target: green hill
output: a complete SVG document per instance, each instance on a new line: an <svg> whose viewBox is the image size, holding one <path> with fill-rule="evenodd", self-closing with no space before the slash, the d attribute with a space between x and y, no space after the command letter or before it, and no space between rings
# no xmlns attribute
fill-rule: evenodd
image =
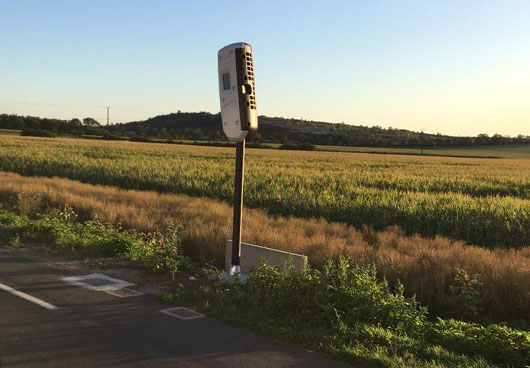
<svg viewBox="0 0 530 368"><path fill-rule="evenodd" d="M435 134L425 134L408 130L333 123L276 117L259 116L259 131L255 141L265 143L289 143L293 147L314 145L325 146L408 148L416 148L423 147L431 149L449 147L496 146L530 144L530 136L505 137L498 134L491 136L481 134L475 137L464 137ZM180 112L153 117L146 120L106 126L101 125L92 118L65 120L16 115L0 114L0 129L20 130L22 135L34 135L48 137L59 135L103 137L110 139L161 140L226 141L222 128L220 114L213 114L205 112L190 113Z"/></svg>
<svg viewBox="0 0 530 368"><path fill-rule="evenodd" d="M408 130L344 124L336 124L325 122L277 117L259 116L259 131L256 140L261 142L284 143L310 143L316 145L356 146L373 147L419 147L423 146L431 148L442 147L488 145L523 144L530 143L530 136L519 136L514 138L497 135L490 137L484 134L474 137L460 137L437 134L425 134ZM166 115L161 115L142 121L133 122L122 125L124 131L142 136L158 137L162 138L168 136L184 139L207 140L225 140L222 130L220 114L212 114L204 112L196 113L187 113L179 112Z"/></svg>

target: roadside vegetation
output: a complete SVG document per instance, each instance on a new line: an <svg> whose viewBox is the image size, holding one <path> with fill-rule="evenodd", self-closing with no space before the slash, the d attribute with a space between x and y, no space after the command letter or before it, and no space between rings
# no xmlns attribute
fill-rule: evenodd
<svg viewBox="0 0 530 368"><path fill-rule="evenodd" d="M243 241L307 255L313 266L321 268L328 256L336 258L346 254L358 265L375 265L379 276L386 278L392 288L400 281L405 286L406 296L416 295L417 300L428 307L433 315L444 317L454 317L483 323L506 322L516 326L525 327L530 319L530 248L512 249L487 249L468 245L441 237L427 238L417 235L407 236L395 226L379 232L366 227L360 231L344 224L328 222L324 220L276 217L256 209L246 209L244 218ZM224 263L225 241L231 237L231 223L232 209L228 204L210 199L144 191L122 190L118 188L89 185L65 179L26 177L9 173L0 173L0 202L6 208L23 216L52 213L70 206L82 222L97 221L144 233L165 233L174 226L173 220L181 226L182 251L186 256L204 263L212 262L221 268Z"/></svg>
<svg viewBox="0 0 530 368"><path fill-rule="evenodd" d="M386 282L378 279L376 269L372 266L358 266L345 256L336 261L328 260L320 271L310 268L300 275L292 266L281 270L264 264L251 273L248 284L243 286L222 284L203 287L197 290L181 289L165 297L168 302L190 304L223 321L260 331L284 340L298 343L348 361L358 367L404 367L411 368L438 367L527 367L530 363L530 333L516 330L502 325L492 325L486 326L449 319L428 320L427 309L418 304L414 298L405 298L403 288L399 283L393 291Z"/></svg>
<svg viewBox="0 0 530 368"><path fill-rule="evenodd" d="M409 235L417 233L427 237L442 236L489 248L520 248L530 245L530 160L499 160L357 154L268 150L249 150L245 189L245 202L247 206L266 210L269 214L276 215L319 218L351 225L359 229L367 225L378 231L397 225ZM4 136L0 138L0 170L14 172L29 176L64 177L89 183L117 186L123 188L185 194L231 202L233 185L233 150L225 148L162 145L115 141L111 142L68 139L50 139Z"/></svg>
<svg viewBox="0 0 530 368"><path fill-rule="evenodd" d="M117 257L140 265L152 271L167 272L173 276L179 271L181 267L189 265L189 261L182 255L180 241L180 227L171 227L163 234L159 232L142 233L131 230L124 230L120 227L91 220L79 223L77 214L69 207L54 211L49 214L34 214L30 217L26 216L21 216L0 207L0 241L15 247L31 246L68 254L77 258L98 258Z"/></svg>
<svg viewBox="0 0 530 368"><path fill-rule="evenodd" d="M486 326L449 319L428 320L427 310L411 298L404 297L404 289L399 283L393 288L379 279L374 266L359 266L342 255L338 260L325 260L321 271L310 267L300 274L290 265L282 271L264 264L252 272L248 285L231 285L221 282L204 282L195 287L187 287L177 284L174 292L163 297L165 301L194 306L223 321L249 328L326 353L332 357L342 359L361 367L484 367L526 367L530 362L530 333L499 325ZM95 258L118 257L154 271L170 272L173 276L183 268L189 269L191 263L181 253L179 227L174 227L164 235L158 233L144 234L94 221L80 222L76 213L69 208L46 215L20 216L4 209L0 209L0 239L16 247L35 244L75 256Z"/></svg>

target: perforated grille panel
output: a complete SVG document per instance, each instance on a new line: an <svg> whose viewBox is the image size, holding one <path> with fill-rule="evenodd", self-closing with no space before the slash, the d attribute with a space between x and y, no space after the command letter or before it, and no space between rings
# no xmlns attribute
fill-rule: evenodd
<svg viewBox="0 0 530 368"><path fill-rule="evenodd" d="M127 288L123 288L125 289L121 289L112 291L107 291L105 292L109 294L120 298L125 298L139 296L144 295L141 292Z"/></svg>
<svg viewBox="0 0 530 368"><path fill-rule="evenodd" d="M82 282L91 286L111 286L117 284L111 280L104 278L99 277L95 277L93 278L84 279Z"/></svg>

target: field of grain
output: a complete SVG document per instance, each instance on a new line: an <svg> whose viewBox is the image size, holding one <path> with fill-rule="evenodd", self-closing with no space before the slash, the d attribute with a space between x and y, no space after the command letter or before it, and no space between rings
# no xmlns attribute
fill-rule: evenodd
<svg viewBox="0 0 530 368"><path fill-rule="evenodd" d="M355 263L362 265L375 265L380 276L385 277L393 286L399 281L403 284L408 295L414 295L436 315L456 317L484 322L530 320L530 247L519 249L486 249L467 245L441 237L429 238L418 236L405 236L398 228L390 228L380 232L360 231L344 224L327 222L321 219L287 218L267 215L262 209L248 209L245 213L242 236L243 241L307 255L312 265L319 267L328 256L349 255ZM162 194L151 191L124 190L114 187L85 184L60 178L25 177L12 173L0 173L0 205L23 216L34 216L39 213L52 213L71 207L82 221L96 220L143 232L164 232L175 221L183 227L182 237L185 254L197 260L223 266L225 241L231 237L232 206L217 200L191 197L186 195Z"/></svg>
<svg viewBox="0 0 530 368"><path fill-rule="evenodd" d="M379 231L390 226L398 226L409 234L417 233L427 236L441 235L473 244L492 248L499 247L517 248L530 245L530 160L432 157L346 153L311 152L249 149L246 168L245 203L248 207L265 209L269 214L321 218L362 228L367 225ZM0 136L0 170L31 176L63 177L93 184L110 185L128 189L151 190L217 199L230 203L232 199L233 181L234 149L227 148L70 139L52 139L6 136Z"/></svg>

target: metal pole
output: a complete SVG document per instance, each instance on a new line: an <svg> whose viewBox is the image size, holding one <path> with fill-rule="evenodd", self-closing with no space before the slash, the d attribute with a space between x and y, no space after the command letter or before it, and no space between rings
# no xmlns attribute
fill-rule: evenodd
<svg viewBox="0 0 530 368"><path fill-rule="evenodd" d="M236 144L236 157L235 176L234 199L233 233L232 242L232 265L236 269L232 268L231 272L240 273L240 258L241 236L242 221L243 199L244 168L245 144L245 140Z"/></svg>
<svg viewBox="0 0 530 368"><path fill-rule="evenodd" d="M107 127L109 124L109 113L110 107L107 107Z"/></svg>

